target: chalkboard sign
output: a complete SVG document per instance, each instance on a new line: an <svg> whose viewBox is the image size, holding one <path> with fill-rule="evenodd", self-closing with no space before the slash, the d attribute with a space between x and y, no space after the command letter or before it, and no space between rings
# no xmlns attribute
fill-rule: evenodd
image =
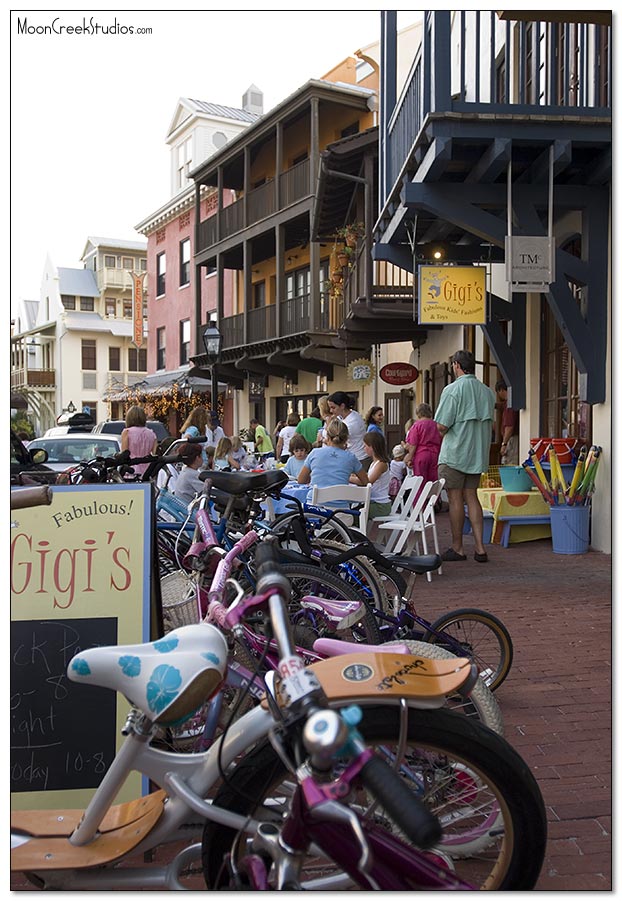
<svg viewBox="0 0 622 901"><path fill-rule="evenodd" d="M71 619L12 621L11 626L10 660L11 692L11 760L10 780L11 792L35 792L74 789L90 789L98 786L115 755L117 695L114 691L71 682L66 675L68 662L78 652L92 647L117 644L117 618L110 617L95 619Z"/></svg>

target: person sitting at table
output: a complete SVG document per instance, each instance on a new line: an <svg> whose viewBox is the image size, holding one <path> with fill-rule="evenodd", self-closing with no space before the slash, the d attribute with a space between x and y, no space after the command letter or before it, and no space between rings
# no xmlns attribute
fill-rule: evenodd
<svg viewBox="0 0 622 901"><path fill-rule="evenodd" d="M213 459L213 470L235 471L241 469L240 465L233 455L232 448L232 441L228 438L223 436L219 441L216 447Z"/></svg>
<svg viewBox="0 0 622 901"><path fill-rule="evenodd" d="M314 448L307 457L298 476L298 483L316 485L321 488L353 483L365 486L369 481L367 472L354 454L346 449L349 437L348 427L341 419L335 418L326 427L326 442L322 447ZM349 506L346 500L331 502L331 506ZM311 501L312 489L310 489L307 498L307 502Z"/></svg>
<svg viewBox="0 0 622 901"><path fill-rule="evenodd" d="M389 494L389 484L391 479L390 462L386 446L386 442L383 434L374 430L368 430L363 439L366 452L372 459L368 472L368 479L372 486L368 518L370 522L374 517L388 515L391 510L391 500Z"/></svg>
<svg viewBox="0 0 622 901"><path fill-rule="evenodd" d="M190 503L195 498L197 494L202 493L204 484L199 477L199 471L202 467L203 463L202 449L200 445L189 444L179 446L178 453L184 458L184 466L176 481L173 492L174 496L186 504Z"/></svg>
<svg viewBox="0 0 622 901"><path fill-rule="evenodd" d="M294 434L290 440L289 445L290 455L282 470L286 472L289 478L297 480L300 472L311 450L311 444L300 434Z"/></svg>

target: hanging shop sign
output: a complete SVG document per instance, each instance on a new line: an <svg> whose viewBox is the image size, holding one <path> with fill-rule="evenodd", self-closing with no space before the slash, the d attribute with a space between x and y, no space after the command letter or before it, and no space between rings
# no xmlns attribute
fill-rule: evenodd
<svg viewBox="0 0 622 901"><path fill-rule="evenodd" d="M475 324L484 325L486 321L486 268L479 266L419 266L419 324Z"/></svg>
<svg viewBox="0 0 622 901"><path fill-rule="evenodd" d="M409 363L402 363L399 362L387 364L380 369L380 378L385 382L392 385L407 385L412 383L418 379L419 372L415 366Z"/></svg>
<svg viewBox="0 0 622 901"><path fill-rule="evenodd" d="M139 274L132 272L133 294L133 342L137 348L141 348L144 341L144 299L143 282L145 277L145 273Z"/></svg>
<svg viewBox="0 0 622 901"><path fill-rule="evenodd" d="M521 292L549 292L551 282L555 281L554 264L554 242L550 236L522 237L506 236L505 243L506 271L506 277L512 293Z"/></svg>
<svg viewBox="0 0 622 901"><path fill-rule="evenodd" d="M374 380L376 372L374 364L368 359L362 358L353 361L348 365L347 372L348 379L358 385L363 386L370 384Z"/></svg>
<svg viewBox="0 0 622 901"><path fill-rule="evenodd" d="M250 403L259 403L264 400L265 392L265 377L262 375L253 375L249 377L249 393L248 398Z"/></svg>

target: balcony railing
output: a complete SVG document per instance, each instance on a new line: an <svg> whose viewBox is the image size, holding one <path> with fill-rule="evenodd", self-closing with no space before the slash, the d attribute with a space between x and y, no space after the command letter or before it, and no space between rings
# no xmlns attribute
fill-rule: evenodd
<svg viewBox="0 0 622 901"><path fill-rule="evenodd" d="M11 372L11 388L26 387L55 387L56 381L56 375L55 370L45 369L19 369Z"/></svg>
<svg viewBox="0 0 622 901"><path fill-rule="evenodd" d="M450 11L425 12L422 41L388 125L385 148L381 148L381 162L384 151L387 191L391 190L413 149L426 116L431 113L460 112L556 116L571 114L589 116L611 116L611 28L604 25L539 22L500 22L494 11L462 11L452 21Z"/></svg>
<svg viewBox="0 0 622 901"><path fill-rule="evenodd" d="M276 201L276 179L270 179L260 186L249 191L247 197L247 223L244 222L244 197L223 208L220 215L220 240L225 239L243 230L244 227L251 225L278 212ZM284 209L311 195L310 182L310 162L307 158L279 175L280 201L280 210ZM217 216L214 214L199 223L199 243L198 252L205 250L217 243L218 239L217 224Z"/></svg>
<svg viewBox="0 0 622 901"><path fill-rule="evenodd" d="M220 326L223 337L223 348L241 347L244 343L244 314L237 315L223 318L220 323Z"/></svg>
<svg viewBox="0 0 622 901"><path fill-rule="evenodd" d="M132 290L132 283L131 274L128 270L106 267L105 268L97 270L96 274L98 289L102 291L108 288L112 288L124 290Z"/></svg>
<svg viewBox="0 0 622 901"><path fill-rule="evenodd" d="M276 309L275 305L271 305L247 311L248 335L248 343L255 343L274 338L276 334Z"/></svg>
<svg viewBox="0 0 622 901"><path fill-rule="evenodd" d="M281 335L286 336L287 335L300 334L308 331L310 323L310 294L306 294L287 300L281 303L280 312L280 317Z"/></svg>

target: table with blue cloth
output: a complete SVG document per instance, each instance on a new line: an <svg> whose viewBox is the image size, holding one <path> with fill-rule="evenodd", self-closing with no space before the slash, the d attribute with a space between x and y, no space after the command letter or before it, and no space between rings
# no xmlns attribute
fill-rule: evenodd
<svg viewBox="0 0 622 901"><path fill-rule="evenodd" d="M283 495L288 495L295 498L301 503L305 503L310 489L310 485L303 485L291 479L283 488L281 499L270 498L275 517L288 512L295 512L297 508L293 501L287 499ZM269 511L268 502L264 502L261 506L265 511Z"/></svg>

